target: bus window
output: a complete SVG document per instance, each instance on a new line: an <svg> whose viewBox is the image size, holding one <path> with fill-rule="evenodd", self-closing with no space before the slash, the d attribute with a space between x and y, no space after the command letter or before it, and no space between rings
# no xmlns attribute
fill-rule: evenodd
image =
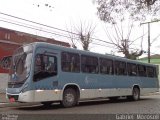
<svg viewBox="0 0 160 120"><path fill-rule="evenodd" d="M154 68L155 78L158 78L159 70L159 68L158 70L155 66Z"/></svg>
<svg viewBox="0 0 160 120"><path fill-rule="evenodd" d="M152 67L147 67L147 76L150 77L156 77L154 68Z"/></svg>
<svg viewBox="0 0 160 120"><path fill-rule="evenodd" d="M146 77L146 67L142 65L138 65L138 74L139 76Z"/></svg>
<svg viewBox="0 0 160 120"><path fill-rule="evenodd" d="M108 59L102 58L100 58L100 73L105 74L113 74L113 61Z"/></svg>
<svg viewBox="0 0 160 120"><path fill-rule="evenodd" d="M37 81L45 78L50 77L57 75L57 58L54 56L39 54L37 55L36 56L35 61L34 76L34 81Z"/></svg>
<svg viewBox="0 0 160 120"><path fill-rule="evenodd" d="M127 64L128 74L130 76L137 76L137 65L135 64L129 63Z"/></svg>
<svg viewBox="0 0 160 120"><path fill-rule="evenodd" d="M81 67L82 71L82 72L87 73L98 73L99 69L98 68L98 58L89 56L82 55L81 58L81 62L82 66L81 64L82 69Z"/></svg>
<svg viewBox="0 0 160 120"><path fill-rule="evenodd" d="M115 74L118 75L126 75L126 63L121 61L115 61L115 66L114 64L115 68Z"/></svg>
<svg viewBox="0 0 160 120"><path fill-rule="evenodd" d="M61 56L62 67L62 71L67 72L80 72L80 59L79 54L64 52L63 52Z"/></svg>

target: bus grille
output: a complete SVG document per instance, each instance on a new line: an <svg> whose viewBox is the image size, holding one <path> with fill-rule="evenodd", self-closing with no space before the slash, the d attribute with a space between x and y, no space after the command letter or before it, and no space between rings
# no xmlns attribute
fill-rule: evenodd
<svg viewBox="0 0 160 120"><path fill-rule="evenodd" d="M19 95L8 95L8 99L13 98L14 98L17 102Z"/></svg>

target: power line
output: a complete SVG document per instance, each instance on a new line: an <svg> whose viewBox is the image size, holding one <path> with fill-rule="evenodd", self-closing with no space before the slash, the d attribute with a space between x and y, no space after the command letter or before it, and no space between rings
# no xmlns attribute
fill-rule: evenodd
<svg viewBox="0 0 160 120"><path fill-rule="evenodd" d="M0 18L0 21L8 23L13 24L24 27L36 30L40 30L32 27L30 27L16 23L10 22L11 21L1 20ZM46 32L52 34L53 34L64 37L69 38L70 38L70 37L63 35L51 32L45 31L46 30L42 30L40 31ZM98 43L94 43L93 41L92 45L93 44L105 47L112 48L112 47L104 45ZM78 38L73 38L76 39L78 40Z"/></svg>
<svg viewBox="0 0 160 120"><path fill-rule="evenodd" d="M140 24L140 25L147 24L148 26L148 63L150 63L150 48L151 44L150 39L150 23L159 22L160 20L156 20L154 21L147 22L141 23Z"/></svg>
<svg viewBox="0 0 160 120"><path fill-rule="evenodd" d="M65 30L54 27L40 23L29 20L22 18L11 15L4 13L0 12L0 14L14 18L25 21L39 25L43 26L54 29L59 30L64 32L68 32L69 33L78 35L78 34Z"/></svg>
<svg viewBox="0 0 160 120"><path fill-rule="evenodd" d="M14 20L1 17L0 18L2 19L9 22L10 21L13 23L19 23L20 25L24 25L24 24L28 26L31 26L32 27L41 29L41 27L28 24L17 21ZM40 31L40 30L39 29L39 31Z"/></svg>
<svg viewBox="0 0 160 120"><path fill-rule="evenodd" d="M50 26L43 24L39 23L29 20L22 18L11 15L4 13L0 12L0 14L14 18L25 21L39 25L53 29L54 29L65 32L72 34L74 34L78 36L79 34L65 30L58 28ZM100 39L94 38L90 38L92 39L106 43L111 44L112 44L114 43L108 42Z"/></svg>
<svg viewBox="0 0 160 120"><path fill-rule="evenodd" d="M18 17L4 13L0 12L0 14L10 17L14 18L28 22L36 24L42 26L47 27L53 29L54 29L68 33L77 35L78 37L79 34L65 30L58 28L43 24L39 23L33 21ZM0 20L1 21L16 25L32 29L48 33L64 37L69 38L71 38L66 35L64 35L48 31L44 30L40 29L42 30L35 28L33 28L33 26L33 25L28 25L31 26L32 26L32 27L29 27L25 25L21 25L26 23L22 23L20 24L4 20ZM95 38L90 38L101 42L103 42L108 44L115 45L113 43L109 42L99 39ZM97 44L99 43L93 43L95 44L103 46L104 46L106 45ZM76 39L78 40L78 38L73 38ZM38 26L34 26L35 27L39 27ZM108 47L110 46L105 46Z"/></svg>
<svg viewBox="0 0 160 120"><path fill-rule="evenodd" d="M139 37L131 41L132 42L128 45L131 45L137 40L144 37L147 33L146 31L146 33Z"/></svg>
<svg viewBox="0 0 160 120"><path fill-rule="evenodd" d="M17 25L23 27L30 28L28 29L38 30L48 33L60 36L62 37L71 38L69 37L68 36L56 33L47 31L46 30L42 30L35 28L24 25L12 22L5 20L1 20L0 18L0 21L12 24ZM112 47L104 45L97 43L91 43L93 44L106 47L112 48ZM77 38L73 38L77 40L79 39Z"/></svg>
<svg viewBox="0 0 160 120"><path fill-rule="evenodd" d="M27 25L23 25L16 23L15 23L8 21L4 20L0 20L0 21L12 24L17 25L23 27L29 28L35 30L41 31L52 34L60 36L70 38L68 36L62 35L57 33L51 32L45 30L41 30L36 28L25 26ZM74 39L76 39L75 37Z"/></svg>
<svg viewBox="0 0 160 120"><path fill-rule="evenodd" d="M47 31L46 30L42 30L35 28L24 25L12 22L5 20L1 20L0 18L0 21L12 24L17 25L23 27L24 27L35 30L41 31L52 34L63 37L69 38L71 37L68 37L68 36L56 33ZM101 45L103 44L95 43L93 41L92 45L93 44L105 47L112 48L111 46ZM136 50L138 49L131 48L130 49ZM78 38L73 38L76 39L78 40ZM112 45L114 45L113 43ZM152 52L152 54L153 54L153 53Z"/></svg>
<svg viewBox="0 0 160 120"><path fill-rule="evenodd" d="M105 47L112 48L113 48L113 47L105 45L104 45L97 43L93 42L90 44L92 44Z"/></svg>
<svg viewBox="0 0 160 120"><path fill-rule="evenodd" d="M159 35L155 37L151 43L152 46L153 42L154 42L159 39L156 38L160 37L160 33Z"/></svg>
<svg viewBox="0 0 160 120"><path fill-rule="evenodd" d="M38 31L42 31L42 27L36 26L29 24L24 23L17 21L11 20L13 19L8 19L1 17L0 18L5 20L2 22L6 22L5 21L12 24L16 24L16 25L26 27L31 26L33 29L33 27L37 29ZM44 32L49 32L50 30L48 28L47 31ZM28 26L24 26L24 24L26 25ZM17 24L18 22L20 24ZM10 21L11 21L11 22L10 23ZM44 28L43 27L43 29L44 29ZM45 29L46 29L46 28L45 27Z"/></svg>

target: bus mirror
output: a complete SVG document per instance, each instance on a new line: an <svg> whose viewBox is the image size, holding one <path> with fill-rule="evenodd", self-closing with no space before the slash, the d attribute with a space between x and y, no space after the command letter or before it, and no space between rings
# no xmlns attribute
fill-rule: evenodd
<svg viewBox="0 0 160 120"><path fill-rule="evenodd" d="M12 56L5 56L5 58L4 56L0 62L0 67L7 70L10 69Z"/></svg>

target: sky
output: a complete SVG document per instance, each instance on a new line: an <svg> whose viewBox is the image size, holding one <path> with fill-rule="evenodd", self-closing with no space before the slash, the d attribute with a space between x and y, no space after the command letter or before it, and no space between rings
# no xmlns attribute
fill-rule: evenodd
<svg viewBox="0 0 160 120"><path fill-rule="evenodd" d="M50 26L65 30L70 29L71 24L72 25L76 25L80 24L81 21L85 21L87 23L92 23L96 25L95 33L93 37L99 39L110 42L110 41L105 32L105 28L109 32L114 36L115 36L115 31L113 31L113 27L110 25L106 24L98 19L96 6L93 4L93 0L13 0L0 0L0 12L8 14L29 20L33 21ZM25 23L25 25L29 25L36 26L40 31L37 31L30 29L7 23L0 21L0 27L3 27L12 29L24 32L28 32L37 35L50 37L59 40L71 43L70 39L60 36L52 34L48 34L41 31L41 30L46 30L51 31L55 33L66 35L68 35L68 33L63 33L54 29L51 29L40 26L22 21L5 16L1 14L0 15L0 20L7 20L16 22ZM143 38L143 48L146 52L147 50L147 25L142 25L141 27L139 23L135 23L133 27L134 28L131 34L132 39L134 40L138 38L144 34L145 32L145 36ZM119 55L115 49L107 44L99 41L93 41L96 43L101 44L101 45L91 44L90 49L90 51L96 52L104 54L105 53L114 53L118 55ZM160 26L160 22L158 23L159 22L155 23L151 23L151 42L160 34L159 30ZM157 38L153 43L151 46L151 53L154 54L160 54L159 47L160 49L160 40ZM140 40L139 38L135 43L133 47L140 49L140 41L142 38L142 36ZM123 23L123 25L124 31L128 31L128 28L127 23ZM128 32L123 32L127 35ZM77 48L82 49L80 46ZM102 45L105 45L105 47L103 46ZM78 41L77 44L79 44Z"/></svg>

